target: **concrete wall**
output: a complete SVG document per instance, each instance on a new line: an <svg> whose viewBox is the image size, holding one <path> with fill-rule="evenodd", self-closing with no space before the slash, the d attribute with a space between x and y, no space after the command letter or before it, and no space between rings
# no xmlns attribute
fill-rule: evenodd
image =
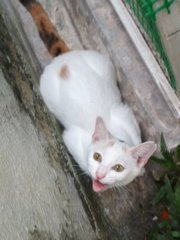
<svg viewBox="0 0 180 240"><path fill-rule="evenodd" d="M0 240L40 239L44 240L67 239L95 239L95 235L83 208L72 179L66 176L62 170L56 171L50 164L50 160L46 148L46 144L41 136L38 132L28 114L21 107L15 97L12 90L5 79L1 71L0 72L0 149ZM60 182L60 187L57 186Z"/></svg>

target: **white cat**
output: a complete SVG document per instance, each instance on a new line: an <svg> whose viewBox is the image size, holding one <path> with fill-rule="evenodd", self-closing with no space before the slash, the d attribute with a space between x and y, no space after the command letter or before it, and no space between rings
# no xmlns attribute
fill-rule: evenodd
<svg viewBox="0 0 180 240"><path fill-rule="evenodd" d="M93 190L97 192L101 191L113 186L120 186L128 184L136 177L142 174L145 165L150 157L156 149L156 144L152 141L141 143L140 130L133 113L127 105L122 103L121 99L120 92L117 86L115 70L110 60L106 57L95 51L83 50L68 52L55 58L45 69L40 80L40 90L44 100L49 109L63 125L65 128L63 135L64 141L69 151L72 155L83 171L87 173L92 179L93 183Z"/></svg>

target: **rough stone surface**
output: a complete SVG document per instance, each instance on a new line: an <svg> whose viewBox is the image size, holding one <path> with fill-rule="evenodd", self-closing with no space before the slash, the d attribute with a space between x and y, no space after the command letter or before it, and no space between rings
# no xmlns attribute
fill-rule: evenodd
<svg viewBox="0 0 180 240"><path fill-rule="evenodd" d="M5 240L15 240L26 239L33 240L80 239L95 239L95 235L84 210L74 184L73 178L64 172L59 167L55 167L53 156L50 159L47 149L47 144L43 138L42 134L38 132L27 112L23 110L14 96L13 92L0 71L0 137L0 153L1 157L0 166L0 191L1 195L0 200L0 239Z"/></svg>

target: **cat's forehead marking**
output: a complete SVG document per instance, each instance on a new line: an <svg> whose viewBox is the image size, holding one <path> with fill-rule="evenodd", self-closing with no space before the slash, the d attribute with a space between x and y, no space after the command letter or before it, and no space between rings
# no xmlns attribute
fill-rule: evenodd
<svg viewBox="0 0 180 240"><path fill-rule="evenodd" d="M112 147L115 143L115 141L113 140L111 140L107 142L106 147Z"/></svg>
<svg viewBox="0 0 180 240"><path fill-rule="evenodd" d="M127 148L126 145L125 145L118 141L114 140L111 140L107 142L105 146L106 147L113 147L113 149L118 151L119 150L124 150L122 151L127 152Z"/></svg>
<svg viewBox="0 0 180 240"><path fill-rule="evenodd" d="M69 69L67 65L68 64L66 64L62 66L60 70L60 76L63 80L67 80L69 76L70 72L69 74Z"/></svg>

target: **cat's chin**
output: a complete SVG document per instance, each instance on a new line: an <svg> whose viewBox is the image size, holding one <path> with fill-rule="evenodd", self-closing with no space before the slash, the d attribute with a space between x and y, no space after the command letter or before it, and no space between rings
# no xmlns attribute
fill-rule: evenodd
<svg viewBox="0 0 180 240"><path fill-rule="evenodd" d="M93 179L92 186L94 191L96 192L105 191L103 190L107 189L108 185L107 184L103 184L98 181L99 180Z"/></svg>

